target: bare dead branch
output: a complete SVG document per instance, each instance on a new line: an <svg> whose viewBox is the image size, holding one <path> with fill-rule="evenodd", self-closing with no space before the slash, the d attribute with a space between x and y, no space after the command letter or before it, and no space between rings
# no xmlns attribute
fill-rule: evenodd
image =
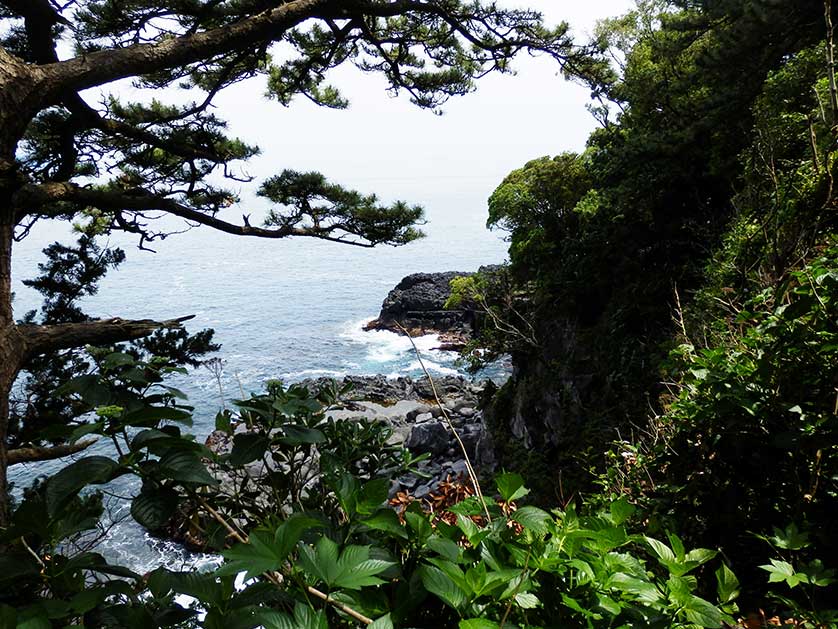
<svg viewBox="0 0 838 629"><path fill-rule="evenodd" d="M89 345L99 345L132 340L144 337L159 329L168 328L179 328L183 322L192 319L194 315L159 322L152 320L127 320L118 318L77 323L46 325L25 324L16 326L16 331L23 343L23 362L36 355L51 351Z"/></svg>
<svg viewBox="0 0 838 629"><path fill-rule="evenodd" d="M39 461L53 460L81 452L97 442L94 438L70 444L47 447L34 446L30 447L17 448L7 451L7 460L9 466L22 463L27 463Z"/></svg>

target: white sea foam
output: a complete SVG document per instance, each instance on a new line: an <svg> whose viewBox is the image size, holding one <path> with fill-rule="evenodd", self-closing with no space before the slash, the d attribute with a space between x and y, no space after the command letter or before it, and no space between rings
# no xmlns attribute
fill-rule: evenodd
<svg viewBox="0 0 838 629"><path fill-rule="evenodd" d="M348 371L343 371L327 369L304 369L304 370L293 372L286 372L280 375L282 378L290 381L295 380L303 379L307 377L329 377L338 379L346 376Z"/></svg>
<svg viewBox="0 0 838 629"><path fill-rule="evenodd" d="M376 363L388 363L403 359L413 354L413 349L410 339L404 335L384 330L364 330L364 326L373 319L369 318L347 324L340 336L356 343L367 347L366 357L370 361ZM435 349L440 343L438 334L429 334L415 337L413 340L418 350L422 353L436 353Z"/></svg>
<svg viewBox="0 0 838 629"><path fill-rule="evenodd" d="M444 375L453 375L455 376L461 373L456 369L439 364L433 361L423 359L423 363L429 372L435 372ZM416 371L422 369L422 364L417 360L410 363L407 368L407 371Z"/></svg>

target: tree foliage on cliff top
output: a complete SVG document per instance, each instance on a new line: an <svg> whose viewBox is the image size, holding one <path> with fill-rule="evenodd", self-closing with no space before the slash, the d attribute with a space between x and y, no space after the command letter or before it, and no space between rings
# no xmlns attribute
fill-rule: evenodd
<svg viewBox="0 0 838 629"><path fill-rule="evenodd" d="M518 370L496 400L492 421L504 435L518 434L544 470L544 492L583 490L599 477L610 491L625 492L653 509L649 526L676 526L694 543L722 547L746 578L749 596L765 597L759 576L742 567L773 551L753 534L766 536L792 522L813 532L801 562L835 556L834 535L827 533L835 516L835 383L834 240L836 231L834 78L829 63L834 35L827 19L831 3L729 0L711 3L643 2L628 16L603 23L596 34L610 45L616 78L597 85L601 102L593 109L602 122L583 155L534 160L508 176L490 200L490 224L510 229L511 292L526 295L515 303L541 340L535 349L512 335L486 334L494 353L511 352ZM500 438L508 465L522 461L520 440ZM799 588L788 604L817 605L828 600L830 592L810 601ZM577 181L586 182L570 202L554 192ZM487 301L511 321L507 293ZM601 457L605 443L620 439L606 465Z"/></svg>

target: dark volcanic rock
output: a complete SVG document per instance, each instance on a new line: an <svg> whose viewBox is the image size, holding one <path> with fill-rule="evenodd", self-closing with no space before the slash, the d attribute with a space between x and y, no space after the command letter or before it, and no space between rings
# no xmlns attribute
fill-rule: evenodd
<svg viewBox="0 0 838 629"><path fill-rule="evenodd" d="M451 439L447 428L440 422L429 422L414 425L407 439L404 443L405 447L417 453L429 453L437 456L446 452L449 448Z"/></svg>
<svg viewBox="0 0 838 629"><path fill-rule="evenodd" d="M401 333L400 325L404 327L413 335L436 333L442 335L441 341L444 349L456 350L461 348L469 339L472 333L476 314L474 308L467 305L460 309L447 310L443 307L450 294L450 281L456 277L473 275L472 273L450 272L440 273L416 273L403 278L384 300L379 316L365 327L369 330L388 330ZM481 272L490 272L499 267L486 266L480 268Z"/></svg>

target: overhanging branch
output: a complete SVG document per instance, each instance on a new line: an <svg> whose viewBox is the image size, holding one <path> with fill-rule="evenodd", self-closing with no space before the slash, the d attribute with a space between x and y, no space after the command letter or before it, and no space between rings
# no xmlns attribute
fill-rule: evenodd
<svg viewBox="0 0 838 629"><path fill-rule="evenodd" d="M102 345L138 339L149 335L159 329L179 328L183 322L192 319L194 315L164 321L112 319L75 323L44 325L25 324L16 326L16 331L23 343L23 362L34 356L47 352L89 345Z"/></svg>
<svg viewBox="0 0 838 629"><path fill-rule="evenodd" d="M175 66L188 64L214 55L226 53L264 41L273 41L281 37L284 32L309 18L324 14L329 6L334 7L327 17L338 17L340 13L339 3L323 0L293 0L275 8L267 10L233 24L188 35L164 39L154 44L139 44L119 49L99 51L79 56L69 60L47 65L41 67L49 92L55 97L68 90L81 90L139 74L147 74Z"/></svg>
<svg viewBox="0 0 838 629"><path fill-rule="evenodd" d="M95 439L85 440L70 444L47 447L34 446L30 447L17 448L7 451L7 462L9 466L17 464L58 459L83 451L95 443Z"/></svg>
<svg viewBox="0 0 838 629"><path fill-rule="evenodd" d="M267 228L253 226L245 221L245 225L237 225L220 219L213 215L196 210L174 200L139 191L135 194L81 187L71 183L56 182L24 186L14 195L13 204L17 209L17 221L22 220L27 214L41 214L29 208L47 206L51 203L66 202L113 211L162 211L196 224L207 226L217 230L234 235L274 239L286 238L291 236L316 238L333 242L369 248L376 243L350 240L345 236L333 236L334 232L341 230L344 226L339 224L307 227L286 226ZM360 237L360 234L346 234Z"/></svg>

